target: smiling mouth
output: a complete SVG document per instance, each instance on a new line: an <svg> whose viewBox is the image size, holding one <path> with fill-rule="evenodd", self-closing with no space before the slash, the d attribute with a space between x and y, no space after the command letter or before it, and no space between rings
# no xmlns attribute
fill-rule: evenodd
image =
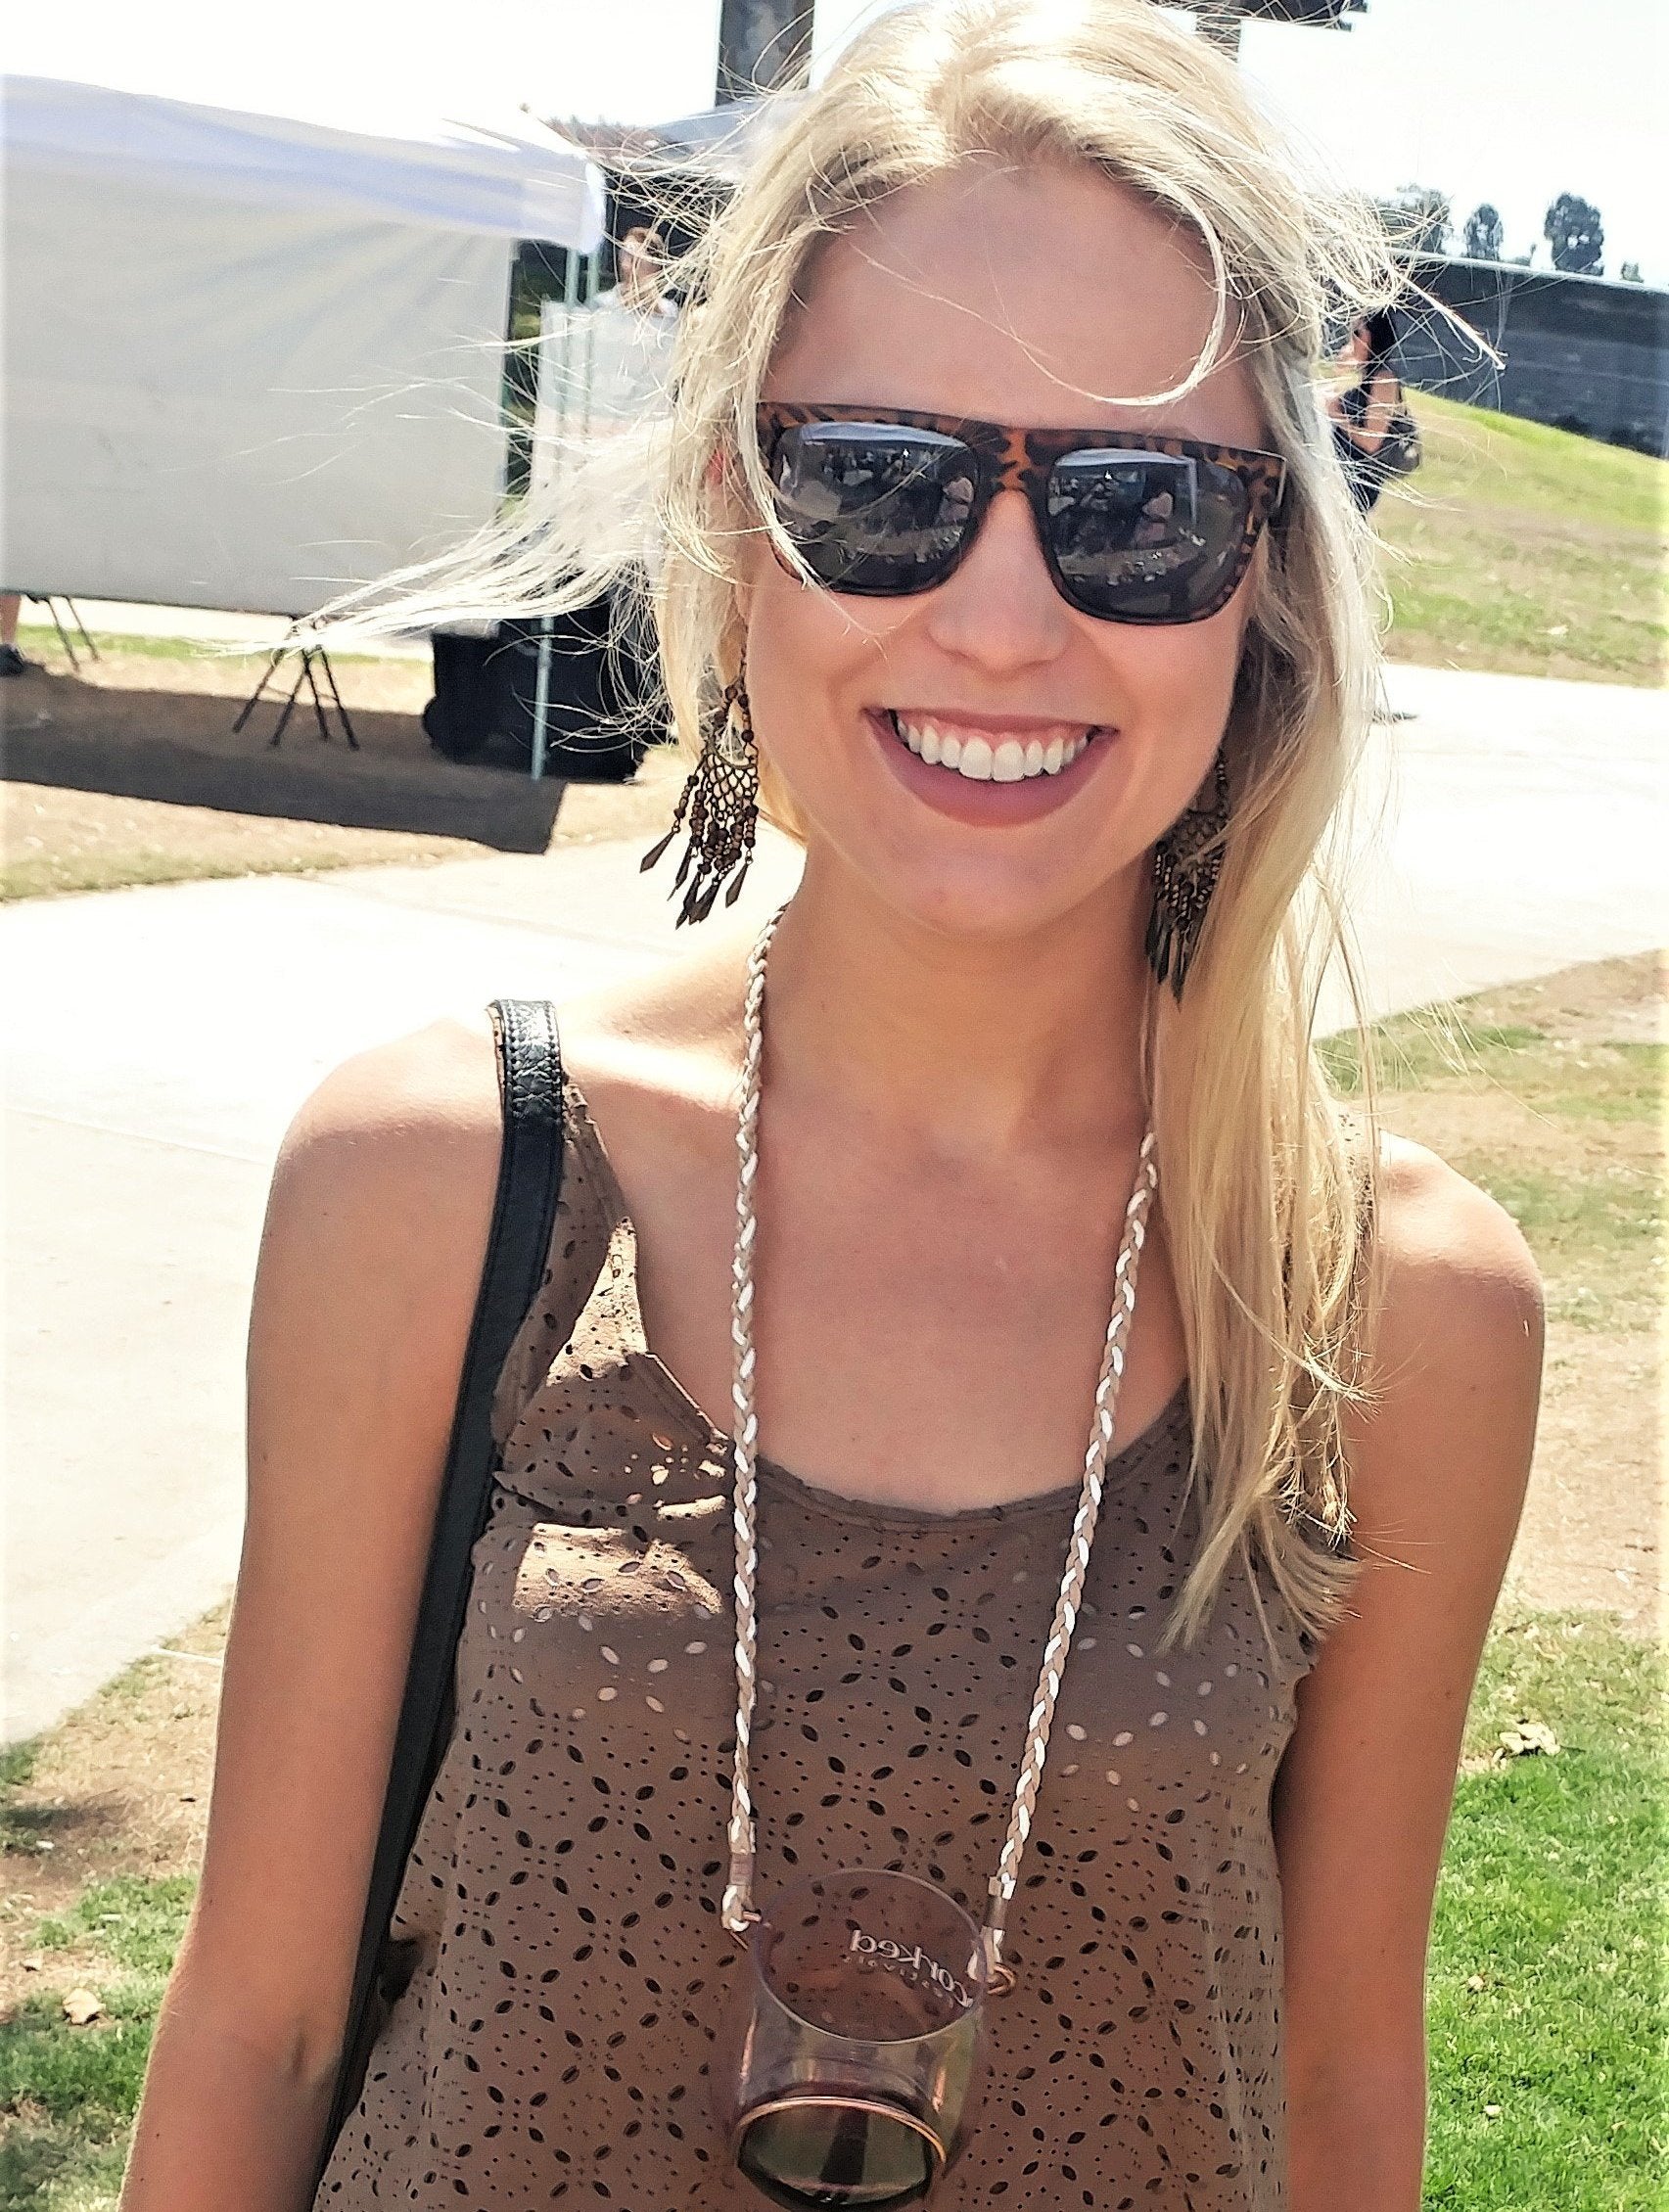
<svg viewBox="0 0 1669 2212"><path fill-rule="evenodd" d="M1057 775L1072 764L1104 731L1103 726L1062 723L1011 734L974 729L947 717L915 716L885 708L881 714L899 741L922 760L973 781L1014 783Z"/></svg>

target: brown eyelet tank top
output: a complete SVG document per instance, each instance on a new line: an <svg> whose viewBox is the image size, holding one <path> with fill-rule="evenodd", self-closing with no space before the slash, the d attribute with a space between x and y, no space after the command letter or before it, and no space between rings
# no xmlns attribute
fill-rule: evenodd
<svg viewBox="0 0 1669 2212"><path fill-rule="evenodd" d="M506 1362L493 1411L502 1456L457 1657L457 1726L423 1816L393 1926L411 1975L394 2002L314 2203L333 2212L393 2203L496 2212L605 2205L630 2212L753 2212L709 2109L708 2053L743 1955L719 1925L733 1713L730 1446L647 1348L634 1284L635 1231L580 1090L566 1080L566 1173L543 1285ZM986 2089L972 2139L934 2198L935 2210L1275 2212L1284 2204L1280 1902L1269 1796L1315 1647L1254 1561L1268 1637L1242 1569L1228 1582L1195 1651L1151 1650L1198 1531L1188 1486L1189 1415L1184 1388L1151 1428L1115 1454L1009 1938L1018 1987L991 2006ZM896 1866L943 1886L979 1921L1000 1844L1079 1484L1004 1507L944 1514L845 1499L761 1458L761 1694L755 1740L761 1895L817 1868Z"/></svg>

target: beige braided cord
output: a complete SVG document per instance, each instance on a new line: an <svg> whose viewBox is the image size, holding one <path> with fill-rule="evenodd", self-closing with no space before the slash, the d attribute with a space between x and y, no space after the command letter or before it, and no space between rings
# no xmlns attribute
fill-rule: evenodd
<svg viewBox="0 0 1669 2212"><path fill-rule="evenodd" d="M752 1894L756 1840L751 1788L751 1736L757 1698L757 1419L753 1335L755 1217L765 959L782 908L765 925L753 949L748 970L738 1121L737 1231L733 1269L734 1537L737 1708L728 1842L729 1871L721 1907L722 1925L740 1939L759 1918ZM1077 1623L1100 1505L1149 1211L1158 1180L1152 1131L1143 1138L1115 1270L1114 1296L1095 1397L1082 1489L1068 1546L1066 1563L1034 1699L1006 1839L993 1881L984 1937L994 1987L1009 1987L1013 1975L1000 1959L1004 1921L1033 1821L1056 1704Z"/></svg>
<svg viewBox="0 0 1669 2212"><path fill-rule="evenodd" d="M1030 1833L1062 1680L1076 1629L1103 1492L1106 1460L1111 1444L1149 1209L1158 1182L1154 1136L1150 1129L1143 1138L1115 1270L1115 1290L1096 1393L1083 1481L1054 1616L1043 1653L1007 1834L990 1888L991 1900L984 1930L989 1969L995 1984L1005 1987L1012 1977L1000 1959L1006 1913L1016 1889L1020 1861Z"/></svg>
<svg viewBox="0 0 1669 2212"><path fill-rule="evenodd" d="M742 1938L759 1916L751 1899L756 1836L751 1792L751 1734L757 1696L757 1417L755 1380L753 1256L757 1230L754 1198L758 1170L758 1136L763 1050L763 1002L766 949L783 911L780 907L762 931L749 960L738 1122L737 1227L733 1263L732 1335L735 1359L732 1392L735 1445L732 1512L735 1545L734 1590L737 1701L731 1811L728 1829L729 1874L721 1905L721 1920L728 1932Z"/></svg>

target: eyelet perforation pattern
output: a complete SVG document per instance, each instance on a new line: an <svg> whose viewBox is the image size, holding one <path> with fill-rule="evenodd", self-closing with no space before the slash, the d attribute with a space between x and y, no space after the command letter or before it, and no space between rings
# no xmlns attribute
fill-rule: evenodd
<svg viewBox="0 0 1669 2212"><path fill-rule="evenodd" d="M669 2212L753 2207L709 2115L706 2059L741 1954L719 1923L733 1744L730 1449L644 1344L634 1286L634 1234L579 1091L567 1084L569 1154L545 1284L507 1364L495 1413L505 1460L482 1540L458 1664L458 1726L427 1807L395 1916L401 1987L315 2202L336 2212L385 2203L519 2212L552 2205ZM1109 1462L1101 1522L1008 1937L1019 1987L992 2010L988 2086L971 2143L935 2197L935 2210L1275 2212L1283 2205L1279 1893L1268 1799L1314 1649L1256 1567L1273 1651L1243 1575L1229 1583L1194 1651L1151 1649L1194 1540L1185 1395ZM1007 1508L942 1516L842 1499L760 1459L761 1677L754 1748L760 1860L773 1885L821 1866L894 1866L940 1884L980 1919L1076 1504L1076 1486Z"/></svg>

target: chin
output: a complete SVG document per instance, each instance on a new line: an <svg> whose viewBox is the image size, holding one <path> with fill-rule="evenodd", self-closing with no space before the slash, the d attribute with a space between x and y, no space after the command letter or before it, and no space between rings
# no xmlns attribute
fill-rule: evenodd
<svg viewBox="0 0 1669 2212"><path fill-rule="evenodd" d="M1087 908L1104 908L1109 929L1131 900L1144 855L1138 853L1110 867L1106 856L986 853L889 849L856 852L848 845L845 863L860 876L872 899L905 926L942 939L976 945L1008 945L1048 934Z"/></svg>

